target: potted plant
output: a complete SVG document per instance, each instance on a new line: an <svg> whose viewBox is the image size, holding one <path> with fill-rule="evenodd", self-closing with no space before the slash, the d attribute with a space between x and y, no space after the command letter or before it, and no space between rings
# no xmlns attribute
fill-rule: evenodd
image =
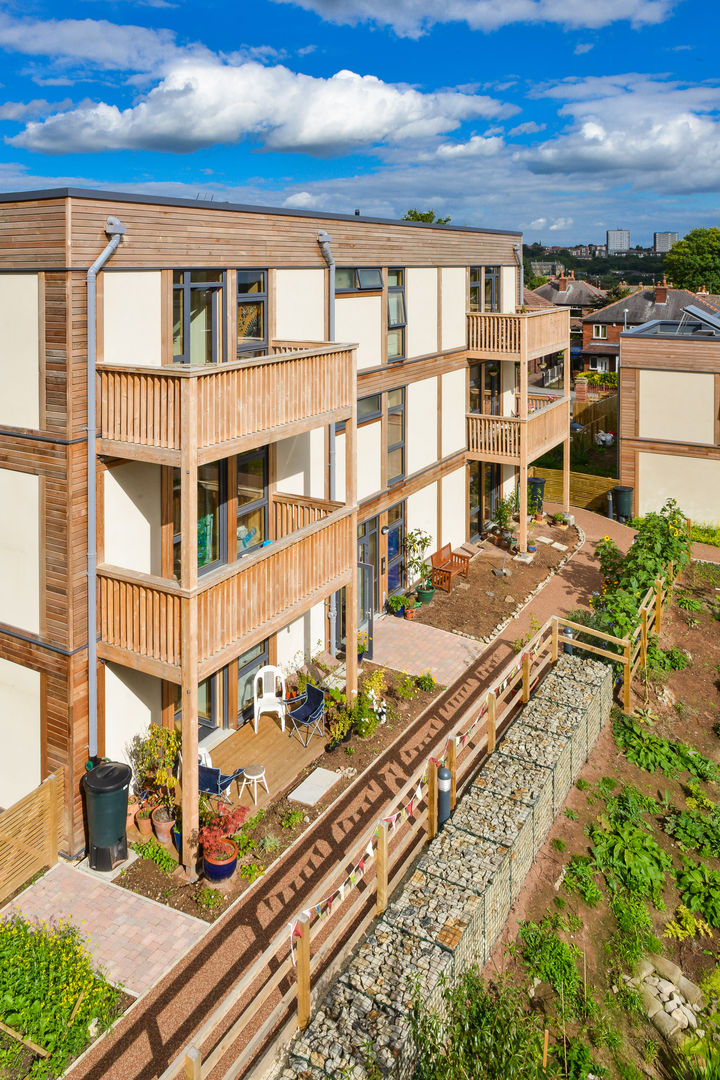
<svg viewBox="0 0 720 1080"><path fill-rule="evenodd" d="M204 826L199 830L198 839L202 846L203 868L204 875L210 880L216 881L225 880L232 876L236 868L238 855L237 846L231 838L247 818L248 808L240 806L230 810L221 806L215 812Z"/></svg>
<svg viewBox="0 0 720 1080"><path fill-rule="evenodd" d="M153 830L151 817L154 807L147 803L138 809L135 818L135 823L138 830L143 836L151 836Z"/></svg>
<svg viewBox="0 0 720 1080"><path fill-rule="evenodd" d="M405 610L405 619L413 619L417 611L422 605L420 600L417 600L412 597L407 597L407 604ZM418 588L418 594L420 591Z"/></svg>
<svg viewBox="0 0 720 1080"><path fill-rule="evenodd" d="M390 612L399 618L403 618L405 613L405 608L407 603L407 599L404 595L390 595L387 599L387 606Z"/></svg>
<svg viewBox="0 0 720 1080"><path fill-rule="evenodd" d="M362 659L368 648L368 636L366 631L360 631L357 635L357 650L358 664L362 663Z"/></svg>
<svg viewBox="0 0 720 1080"><path fill-rule="evenodd" d="M552 517L552 521L555 526L563 530L567 530L568 526L567 522L563 513L555 513Z"/></svg>
<svg viewBox="0 0 720 1080"><path fill-rule="evenodd" d="M499 528L502 538L509 543L512 539L514 532L514 528L511 523L515 507L515 501L511 495L506 498L501 498L497 502L493 516L493 520Z"/></svg>
<svg viewBox="0 0 720 1080"><path fill-rule="evenodd" d="M130 829L135 823L135 819L139 809L140 808L138 798L132 793L129 798L127 808L126 831Z"/></svg>
<svg viewBox="0 0 720 1080"><path fill-rule="evenodd" d="M434 593L431 576L431 569L426 560L426 555L432 543L432 537L424 530L418 528L407 533L405 540L406 569L410 579L419 582L417 589L418 598L421 603L429 603Z"/></svg>

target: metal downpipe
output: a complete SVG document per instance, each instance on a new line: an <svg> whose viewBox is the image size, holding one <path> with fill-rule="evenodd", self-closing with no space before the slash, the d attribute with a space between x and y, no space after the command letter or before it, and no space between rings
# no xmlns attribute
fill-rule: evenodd
<svg viewBox="0 0 720 1080"><path fill-rule="evenodd" d="M97 469L95 452L97 433L96 408L96 362L97 340L96 317L96 285L98 273L117 249L126 230L117 218L108 217L105 231L111 240L92 265L87 274L87 505L88 521L87 525L88 657L88 714L89 732L88 757L96 757L98 748L97 727L97 591L96 568L97 564L96 505L96 483Z"/></svg>
<svg viewBox="0 0 720 1080"><path fill-rule="evenodd" d="M335 340L335 288L336 264L330 246L333 237L325 231L320 229L317 238L325 263L329 270L328 296L329 330L328 338L331 342ZM329 500L334 500L336 496L336 441L334 424L329 426ZM328 615L330 626L330 653L333 658L336 654L337 596L332 593L329 603Z"/></svg>

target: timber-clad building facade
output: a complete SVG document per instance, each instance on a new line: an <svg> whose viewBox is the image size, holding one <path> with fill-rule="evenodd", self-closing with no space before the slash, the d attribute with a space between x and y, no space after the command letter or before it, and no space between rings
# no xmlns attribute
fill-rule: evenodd
<svg viewBox="0 0 720 1080"><path fill-rule="evenodd" d="M568 313L553 309L523 312L518 233L68 189L0 195L0 487L5 504L0 592L0 806L9 806L60 765L66 766L65 852L76 853L86 845L80 782L89 752L123 759L130 741L150 722L183 726L183 821L197 802L197 744L213 745L251 716L253 673L266 662L291 670L322 649L347 650L348 687L357 684L355 634L382 611L387 595L407 586L402 550L406 531L425 528L437 547L478 537L498 498L520 489L520 549L526 546L526 479L529 462L553 446L569 444L569 363L562 397L554 402L528 393L528 362L569 348ZM97 621L97 694L88 678L88 595ZM94 288L96 318L88 327L89 271L104 251ZM88 431L93 442L90 461L96 499L88 499ZM97 408L88 415L88 372L93 372Z"/></svg>

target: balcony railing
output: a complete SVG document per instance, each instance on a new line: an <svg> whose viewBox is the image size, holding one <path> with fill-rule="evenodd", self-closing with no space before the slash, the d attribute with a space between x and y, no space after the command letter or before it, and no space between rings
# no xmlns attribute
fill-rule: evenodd
<svg viewBox="0 0 720 1080"><path fill-rule="evenodd" d="M347 584L351 577L355 553L352 508L316 503L317 520L284 533L280 539L202 578L196 589L184 590L169 580L102 565L98 570L100 656L176 682L180 680L183 622L189 615L189 605L196 605L199 678L204 678ZM288 496L276 501L276 512L285 528L313 514L308 500Z"/></svg>
<svg viewBox="0 0 720 1080"><path fill-rule="evenodd" d="M474 459L513 464L528 463L569 437L570 399L563 398L552 404L536 410L523 420L517 418L473 413L467 415L467 438L468 454Z"/></svg>
<svg viewBox="0 0 720 1080"><path fill-rule="evenodd" d="M276 354L232 363L202 366L178 365L141 368L98 364L99 438L97 452L179 465L182 446L193 443L197 448L199 463L218 456L218 448L228 455L314 427L349 417L355 392L354 348L347 345L321 345L305 350L285 351L290 343L281 343Z"/></svg>
<svg viewBox="0 0 720 1080"><path fill-rule="evenodd" d="M560 309L545 309L531 312L514 314L482 313L472 313L467 315L468 331L468 351L473 357L525 361L540 357L569 348L569 311Z"/></svg>

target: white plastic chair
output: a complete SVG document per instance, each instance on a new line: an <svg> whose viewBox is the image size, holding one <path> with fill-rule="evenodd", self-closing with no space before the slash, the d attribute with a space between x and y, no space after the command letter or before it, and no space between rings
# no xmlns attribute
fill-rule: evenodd
<svg viewBox="0 0 720 1080"><path fill-rule="evenodd" d="M276 713L280 719L282 732L285 728L285 709L284 700L286 696L285 678L281 670L277 666L268 665L259 669L255 676L254 683L254 730L257 735L259 716L263 713Z"/></svg>

